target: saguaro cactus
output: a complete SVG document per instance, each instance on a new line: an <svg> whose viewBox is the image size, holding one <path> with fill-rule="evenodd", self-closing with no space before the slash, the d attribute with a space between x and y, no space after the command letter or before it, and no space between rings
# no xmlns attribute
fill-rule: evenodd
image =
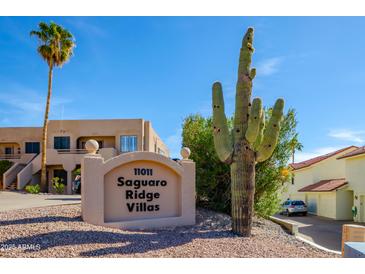
<svg viewBox="0 0 365 274"><path fill-rule="evenodd" d="M253 28L249 28L244 36L240 53L238 72L238 79L236 87L236 96L234 120L234 126L232 132L229 132L226 116L224 110L224 102L221 83L217 82L213 83L212 93L213 101L212 105L213 109L213 132L215 149L220 160L230 165L231 177L232 231L242 236L251 236L252 221L255 187L255 168L256 162L262 162L269 158L272 154L276 146L278 140L283 112L284 103L283 99L278 99L275 104L268 125L265 124L265 113L262 107L262 102L260 98L254 98L251 103L252 81L256 74L256 70L251 67L251 61L254 50L252 45L253 41Z"/></svg>

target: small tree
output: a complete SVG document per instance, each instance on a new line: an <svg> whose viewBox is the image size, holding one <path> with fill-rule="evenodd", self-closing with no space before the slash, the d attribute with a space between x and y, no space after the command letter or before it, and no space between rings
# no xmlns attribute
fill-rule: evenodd
<svg viewBox="0 0 365 274"><path fill-rule="evenodd" d="M191 154L190 158L196 162L196 171L197 205L205 207L230 214L231 201L230 178L230 170L229 165L220 162L214 148L213 135L211 129L212 121L211 117L205 118L200 115L190 115L184 119L182 135L183 146L188 146L191 150ZM254 201L254 205L255 213L261 216L266 217L275 213L279 209L281 191L284 183L290 179L290 173L288 172L287 165L290 160L291 155L290 140L297 135L296 128L297 124L295 111L290 108L284 116L277 146L269 159L256 165L256 185ZM229 129L232 130L232 118L228 119ZM270 110L266 110L266 115L270 116Z"/></svg>
<svg viewBox="0 0 365 274"><path fill-rule="evenodd" d="M298 138L298 134L294 135L290 142L290 146L292 155L292 163L296 162L295 161L295 152L298 151L302 151L303 146L302 145L299 141Z"/></svg>

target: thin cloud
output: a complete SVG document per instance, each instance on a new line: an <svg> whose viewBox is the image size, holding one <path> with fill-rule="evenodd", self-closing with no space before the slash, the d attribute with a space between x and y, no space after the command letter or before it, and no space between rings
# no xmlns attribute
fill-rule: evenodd
<svg viewBox="0 0 365 274"><path fill-rule="evenodd" d="M23 86L17 84L10 87L0 94L0 100L2 108L2 119L0 123L4 125L6 124L10 124L10 119L12 125L35 125L39 123L43 120L43 116L45 109L46 95L44 92L40 93L32 89L23 87ZM59 116L59 111L64 105L73 102L70 99L53 96L51 103L50 113L51 117ZM62 112L61 117L62 119Z"/></svg>
<svg viewBox="0 0 365 274"><path fill-rule="evenodd" d="M356 131L345 129L337 129L335 130L331 130L328 134L328 136L339 140L348 141L359 144L362 143L364 143L365 139L364 138L365 131L364 130Z"/></svg>
<svg viewBox="0 0 365 274"><path fill-rule="evenodd" d="M282 57L274 57L262 61L258 63L257 68L257 74L261 76L268 76L273 74L277 72L280 65L283 59Z"/></svg>
<svg viewBox="0 0 365 274"><path fill-rule="evenodd" d="M106 31L102 28L96 25L89 22L88 21L87 19L81 18L68 18L70 19L66 19L66 22L72 26L74 28L86 34L89 34L95 36L102 37L106 36Z"/></svg>

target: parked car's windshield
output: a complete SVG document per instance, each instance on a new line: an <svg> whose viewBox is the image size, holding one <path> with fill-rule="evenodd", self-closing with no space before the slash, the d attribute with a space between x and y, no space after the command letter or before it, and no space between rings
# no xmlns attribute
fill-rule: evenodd
<svg viewBox="0 0 365 274"><path fill-rule="evenodd" d="M292 205L304 205L304 202L302 201L292 201Z"/></svg>

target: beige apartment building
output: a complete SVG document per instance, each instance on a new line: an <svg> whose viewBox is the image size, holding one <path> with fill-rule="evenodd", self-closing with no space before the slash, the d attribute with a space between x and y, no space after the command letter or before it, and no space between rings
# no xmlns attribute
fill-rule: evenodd
<svg viewBox="0 0 365 274"><path fill-rule="evenodd" d="M72 193L71 183L75 177L74 171L80 167L81 160L86 152L85 147L86 140L93 139L99 142L99 152L105 160L107 160L122 153L137 151L148 151L169 156L169 150L157 134L152 127L151 122L140 119L109 119L107 120L50 120L48 128L47 153L47 174L48 182L54 177L63 178L63 183L67 186L64 191L68 194ZM5 127L0 129L0 160L8 160L14 163L3 175L3 188L7 189L11 188L21 190L28 184L37 184L40 180L42 127ZM49 183L49 192L54 192L50 183Z"/></svg>

